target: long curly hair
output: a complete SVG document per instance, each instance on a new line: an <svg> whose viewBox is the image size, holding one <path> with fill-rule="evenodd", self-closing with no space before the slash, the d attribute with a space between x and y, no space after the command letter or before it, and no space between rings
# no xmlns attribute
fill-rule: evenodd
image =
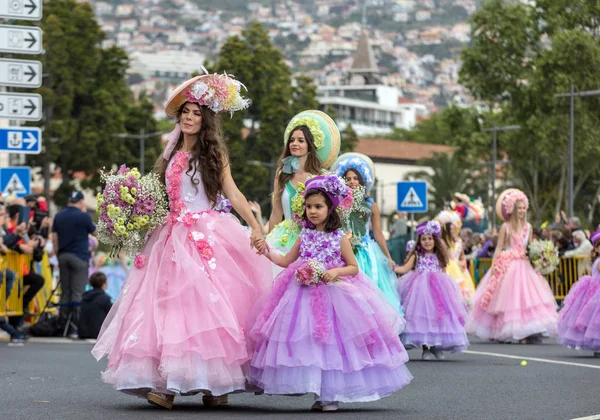
<svg viewBox="0 0 600 420"><path fill-rule="evenodd" d="M291 132L286 142L286 145L279 159L279 162L277 170L278 188L274 193L275 200L280 200L287 182L292 179L293 174L287 174L283 172L283 159L291 155L290 147L289 147L291 138L294 132L299 130L303 132L308 145L308 155L303 169L308 172L314 175L319 175L321 168L321 163L318 157L316 148L314 144L314 138L308 127L304 125L301 125L294 128Z"/></svg>
<svg viewBox="0 0 600 420"><path fill-rule="evenodd" d="M449 262L449 258L447 248L443 241L440 237L433 236L434 242L434 253L438 259L441 269L444 270L447 266ZM408 261L413 254L417 258L420 256L424 255L424 251L420 244L422 235L418 235L416 241L416 245L412 251L408 255L406 259Z"/></svg>
<svg viewBox="0 0 600 420"><path fill-rule="evenodd" d="M452 223L448 222L443 225L442 234L441 232L441 237L448 247L452 247L455 245L456 241L453 237L451 233Z"/></svg>
<svg viewBox="0 0 600 420"><path fill-rule="evenodd" d="M225 163L229 161L229 156L221 125L220 118L217 114L205 106L200 106L202 118L201 128L197 135L197 139L194 146L193 154L193 158L189 160L188 168L186 174L191 174L192 182L196 188L200 181L195 175L199 173L209 202L214 206L217 201L217 196L222 193L222 181L221 176ZM182 132L179 139L168 160L165 160L161 154L155 164L154 171L159 174L161 181L165 183L166 170L170 161L176 152L183 148L184 135ZM178 123L180 122L183 109L187 102L180 107L177 117Z"/></svg>

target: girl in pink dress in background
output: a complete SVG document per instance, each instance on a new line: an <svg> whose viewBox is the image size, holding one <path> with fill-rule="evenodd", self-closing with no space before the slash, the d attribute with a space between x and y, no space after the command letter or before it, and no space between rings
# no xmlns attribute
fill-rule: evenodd
<svg viewBox="0 0 600 420"><path fill-rule="evenodd" d="M467 331L485 339L502 342L535 343L555 333L557 324L557 306L551 289L546 279L534 270L527 256L527 245L531 239L532 233L531 225L527 221L528 200L526 195L518 189L509 189L502 192L498 199L496 211L499 217L505 221L499 232L497 250L494 254L491 268L486 274L476 290L474 307L467 325Z"/></svg>
<svg viewBox="0 0 600 420"><path fill-rule="evenodd" d="M155 168L165 181L171 210L164 225L153 232L142 253L135 257L134 266L124 284L121 294L107 317L92 353L98 359L108 355L108 365L101 378L118 390L145 398L152 404L171 409L175 395L205 394L203 400L206 405L226 404L228 393L245 390L248 366L252 353L248 348L245 329L252 306L272 283L271 264L250 246L262 238L259 225L253 217L245 198L237 188L231 176L228 156L217 113L222 111L230 113L248 107L248 102L240 96L240 83L225 75L209 74L193 78L180 86L166 103L166 114L177 117L178 123L161 158ZM214 210L222 193L229 199L233 207L252 228L252 234L232 215Z"/></svg>

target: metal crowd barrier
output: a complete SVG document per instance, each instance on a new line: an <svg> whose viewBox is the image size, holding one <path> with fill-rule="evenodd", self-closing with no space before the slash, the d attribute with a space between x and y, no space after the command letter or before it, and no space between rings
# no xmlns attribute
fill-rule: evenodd
<svg viewBox="0 0 600 420"><path fill-rule="evenodd" d="M9 251L6 255L0 255L0 271L2 271L2 282L0 285L0 316L18 316L23 315L23 297L26 287L23 282L23 278L24 274L29 267L35 272L44 278L44 285L32 300L28 308L30 313L39 316L42 312L48 300L52 293L53 285L52 271L47 254L45 252L41 261L32 263L32 256ZM12 270L16 274L11 293L7 297L7 283L6 270ZM48 307L47 311L53 312L57 310Z"/></svg>
<svg viewBox="0 0 600 420"><path fill-rule="evenodd" d="M580 277L591 272L591 262L589 256L576 256L569 258L561 257L559 265L555 271L548 275L544 276L549 283L556 300L563 300L566 296L573 285ZM484 276L491 266L492 258L478 258L470 262L470 271L476 285L482 280Z"/></svg>

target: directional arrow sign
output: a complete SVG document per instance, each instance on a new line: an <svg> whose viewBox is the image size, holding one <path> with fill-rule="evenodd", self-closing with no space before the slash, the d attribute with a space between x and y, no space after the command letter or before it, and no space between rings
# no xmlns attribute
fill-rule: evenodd
<svg viewBox="0 0 600 420"><path fill-rule="evenodd" d="M6 168L0 168L0 191L7 194L14 194L19 197L23 197L31 193L31 167L8 167Z"/></svg>
<svg viewBox="0 0 600 420"><path fill-rule="evenodd" d="M42 82L42 65L40 61L24 60L0 59L0 85L16 87L37 88L41 86Z"/></svg>
<svg viewBox="0 0 600 420"><path fill-rule="evenodd" d="M42 97L38 94L3 93L0 93L0 118L12 119L16 120L39 121L42 117Z"/></svg>
<svg viewBox="0 0 600 420"><path fill-rule="evenodd" d="M2 127L0 130L0 152L30 154L38 154L41 152L42 138L41 128L33 127Z"/></svg>
<svg viewBox="0 0 600 420"><path fill-rule="evenodd" d="M42 19L42 8L43 0L3 0L0 4L0 17L24 20L31 20L36 21Z"/></svg>
<svg viewBox="0 0 600 420"><path fill-rule="evenodd" d="M26 54L41 54L43 49L42 46L42 30L36 27L5 25L0 25L0 52Z"/></svg>

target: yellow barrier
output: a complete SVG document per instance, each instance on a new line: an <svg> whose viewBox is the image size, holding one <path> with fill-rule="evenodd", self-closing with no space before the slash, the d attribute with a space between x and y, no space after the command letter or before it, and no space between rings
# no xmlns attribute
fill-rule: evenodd
<svg viewBox="0 0 600 420"><path fill-rule="evenodd" d="M589 256L576 256L569 258L561 258L558 268L551 274L544 276L547 280L553 292L555 299L560 300L564 299L575 282L583 275L590 273L590 260ZM470 262L470 270L472 278L478 283L482 280L484 276L491 266L492 258L479 258Z"/></svg>
<svg viewBox="0 0 600 420"><path fill-rule="evenodd" d="M44 285L36 295L29 305L29 312L39 316L52 292L53 286L52 271L50 266L48 257L45 252L41 262L31 265L32 260L32 256L13 252L9 252L5 255L0 255L0 270L3 271L2 276L4 280L0 286L0 316L16 316L23 315L23 296L27 286L24 286L23 281L24 272L32 267L33 271L41 275L44 279ZM10 295L6 297L6 269L14 271L16 276ZM48 309L52 312L56 309Z"/></svg>

